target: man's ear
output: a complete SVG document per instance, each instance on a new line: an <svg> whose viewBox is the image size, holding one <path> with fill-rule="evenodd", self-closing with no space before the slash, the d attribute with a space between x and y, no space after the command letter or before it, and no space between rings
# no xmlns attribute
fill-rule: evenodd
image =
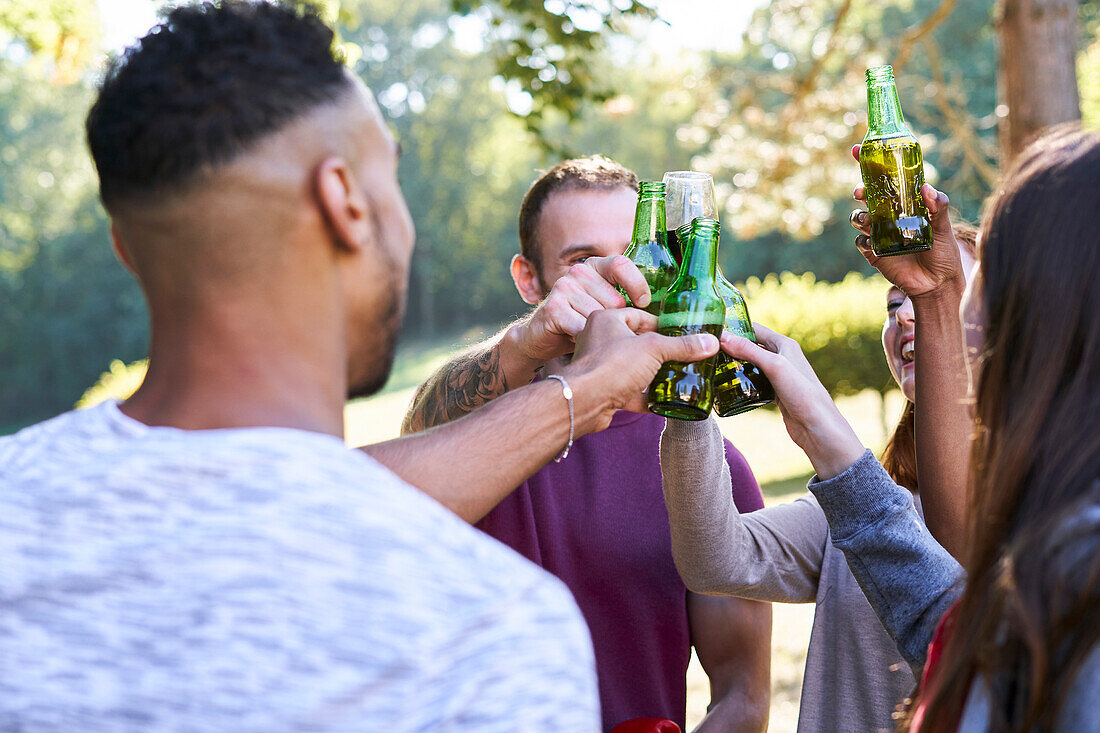
<svg viewBox="0 0 1100 733"><path fill-rule="evenodd" d="M511 260L510 269L515 286L525 302L531 305L537 305L542 299L542 289L537 270L533 263L521 254L515 254Z"/></svg>
<svg viewBox="0 0 1100 733"><path fill-rule="evenodd" d="M130 257L123 244L116 225L112 222L110 228L110 232L112 243L112 247L117 258L128 271L137 278L137 276Z"/></svg>
<svg viewBox="0 0 1100 733"><path fill-rule="evenodd" d="M358 250L371 240L373 233L371 214L371 202L357 182L346 161L338 157L328 157L319 164L314 175L314 184L322 214L334 235L337 244L349 250Z"/></svg>

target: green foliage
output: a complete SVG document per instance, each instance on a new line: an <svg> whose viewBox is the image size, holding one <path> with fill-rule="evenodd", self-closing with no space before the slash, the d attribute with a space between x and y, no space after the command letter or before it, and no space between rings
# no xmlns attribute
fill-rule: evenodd
<svg viewBox="0 0 1100 733"><path fill-rule="evenodd" d="M146 320L138 287L113 256L105 217L97 201L94 174L83 144L83 117L92 97L85 86L44 83L33 63L17 63L0 57L0 155L4 172L0 179L0 356L4 379L0 394L0 424L16 426L66 410L109 359L141 357L145 341Z"/></svg>
<svg viewBox="0 0 1100 733"><path fill-rule="evenodd" d="M770 272L815 273L812 287L765 280L749 301L754 317L781 328L785 324L806 343L845 328L809 354L831 388L843 392L862 384L879 388L889 381L877 346L882 304L881 280L861 280L866 302L817 329L817 313L840 313L819 294L850 271L872 272L854 249L846 216L858 170L846 149L863 134L865 65L893 59L904 31L927 16L940 0L887 0L873 5L852 3L827 54L843 0L773 0L756 15L739 53L658 54L618 36L629 17L652 23L649 6L620 2L595 20L588 3L488 3L447 0L320 0L326 17L339 19L339 38L350 66L375 92L404 150L399 174L417 229L406 333L432 344L438 334L504 321L525 308L508 275L508 263L518 246L514 222L529 182L563 154L606 153L648 178L692 165L713 170L724 207L723 270L735 281ZM71 85L56 83L53 66L49 32L24 30L69 6L87 19L76 24L86 38L98 37L94 0L17 0L0 8L0 51L15 43L0 58L0 359L5 378L0 394L0 424L27 422L68 408L113 358L128 363L145 355L146 319L139 290L110 252L106 219L96 200L94 173L84 149L82 124L91 96L89 73ZM939 77L924 46L917 44L898 80L906 113L924 143L932 177L972 219L986 188L974 158L991 164L996 122L991 0L960 4L934 34L939 56ZM1097 2L1082 3L1081 93L1086 120L1099 125L1100 49L1096 44ZM767 288L782 289L791 310L805 297L818 304L790 321L772 319ZM523 93L533 94L534 126L512 113ZM945 117L943 102L966 124ZM588 65L576 72L573 52ZM556 94L569 101L558 107L549 100ZM783 112L797 96L796 114ZM812 79L802 98L797 84Z"/></svg>
<svg viewBox="0 0 1100 733"><path fill-rule="evenodd" d="M884 394L895 387L884 358L881 342L881 332L885 316L886 281L879 276L865 277L857 273L850 273L841 282L833 284L817 281L812 274L795 275L785 272L779 276L772 274L763 279L750 278L742 287L753 320L797 340L821 381L834 396L855 394L866 389L874 389Z"/></svg>
<svg viewBox="0 0 1100 733"><path fill-rule="evenodd" d="M411 0L402 3L373 1L345 6L363 22L341 30L344 40L363 51L353 68L377 94L403 150L399 174L417 229L406 328L417 335L429 335L508 318L526 308L515 291L507 268L518 248L516 217L525 191L540 170L558 161L538 148L523 123L509 112L504 79L495 76L496 63L490 53L462 47L455 29L472 20L454 17L448 0ZM664 170L684 167L695 150L676 141L675 130L689 119L693 107L690 95L679 89L677 70L637 66L631 69L612 69L605 75L621 92L606 104L585 103L572 125L566 115L548 112L543 121L545 134L555 147L574 153L605 153L636 169L642 176L659 177Z"/></svg>
<svg viewBox="0 0 1100 733"><path fill-rule="evenodd" d="M542 134L548 118L563 114L570 120L578 119L589 102L601 103L613 96L615 87L607 83L604 52L608 36L621 32L630 19L655 20L658 14L649 4L632 0L618 0L614 2L594 2L583 0L549 0L542 2L527 0L496 0L490 3L479 0L451 0L452 9L464 15L477 14L487 25L488 50L494 56L496 70L503 78L516 83L531 98L531 109L521 114L524 123L543 145L560 157L569 156L569 150L553 145L553 138Z"/></svg>
<svg viewBox="0 0 1100 733"><path fill-rule="evenodd" d="M849 0L773 0L754 15L740 53L715 57L701 83L701 106L689 133L708 148L693 163L715 175L719 199L724 201L730 229L749 240L775 229L797 239L821 238L831 223L842 220L852 206L851 190L860 183L858 168L847 152L866 132L865 68L895 61L904 35L934 11L941 0L916 0L912 2L854 3ZM908 62L896 74L905 115L924 147L928 181L947 190L956 206L972 218L993 181L995 158L996 56L991 18L992 0L960 4L928 40L912 47Z"/></svg>
<svg viewBox="0 0 1100 733"><path fill-rule="evenodd" d="M98 50L100 31L97 3L93 0L5 0L0 5L0 50L14 42L21 44L30 54L38 71L56 83L71 83L77 79Z"/></svg>

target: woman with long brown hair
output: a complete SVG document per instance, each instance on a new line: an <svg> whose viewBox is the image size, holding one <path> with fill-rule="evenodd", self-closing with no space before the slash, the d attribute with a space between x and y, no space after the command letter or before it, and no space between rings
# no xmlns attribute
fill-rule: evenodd
<svg viewBox="0 0 1100 733"><path fill-rule="evenodd" d="M960 565L918 521L910 493L893 481L863 447L818 380L795 342L758 326L759 345L725 334L722 345L731 356L756 362L773 382L788 431L809 457L819 475L809 485L829 521L832 543L841 550L875 611L905 657L917 666L929 659L912 722L914 730L1098 730L1100 718L1091 703L1100 690L1100 260L1100 233L1093 219L1100 208L1100 134L1062 131L1038 142L1019 158L985 215L978 272L962 302L976 429L961 532L949 526L965 565ZM684 429L669 422L661 450L676 562L688 578L722 574L746 549L728 544L729 518L723 507L721 480L709 468L709 453L687 456L688 442L672 434ZM907 259L915 277L902 285L912 292L920 269L931 292L950 302L958 275L935 273L933 252ZM705 465L683 481L676 472L692 459ZM927 397L917 386L918 408ZM929 642L940 628L929 657Z"/></svg>

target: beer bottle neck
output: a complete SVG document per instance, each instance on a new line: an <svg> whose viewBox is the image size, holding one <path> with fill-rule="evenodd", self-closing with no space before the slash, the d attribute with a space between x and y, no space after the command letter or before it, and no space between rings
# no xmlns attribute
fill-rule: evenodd
<svg viewBox="0 0 1100 733"><path fill-rule="evenodd" d="M867 74L867 91L869 136L886 136L894 134L908 134L909 132L904 119L895 83L891 72L875 73L876 69L870 69Z"/></svg>
<svg viewBox="0 0 1100 733"><path fill-rule="evenodd" d="M683 271L686 277L692 278L700 283L704 282L714 285L715 281L719 235L716 227L704 226L697 224L691 237L689 237L683 253Z"/></svg>
<svg viewBox="0 0 1100 733"><path fill-rule="evenodd" d="M637 244L653 242L667 243L665 204L663 194L648 194L643 191L639 198L636 211L632 243Z"/></svg>

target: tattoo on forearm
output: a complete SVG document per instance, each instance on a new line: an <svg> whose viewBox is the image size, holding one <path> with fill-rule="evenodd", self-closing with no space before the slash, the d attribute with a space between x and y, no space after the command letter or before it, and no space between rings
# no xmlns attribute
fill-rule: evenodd
<svg viewBox="0 0 1100 733"><path fill-rule="evenodd" d="M500 364L500 353L496 343L483 350L478 350L460 356L443 367L419 388L402 426L402 433L417 432L461 417L508 391L507 381Z"/></svg>

